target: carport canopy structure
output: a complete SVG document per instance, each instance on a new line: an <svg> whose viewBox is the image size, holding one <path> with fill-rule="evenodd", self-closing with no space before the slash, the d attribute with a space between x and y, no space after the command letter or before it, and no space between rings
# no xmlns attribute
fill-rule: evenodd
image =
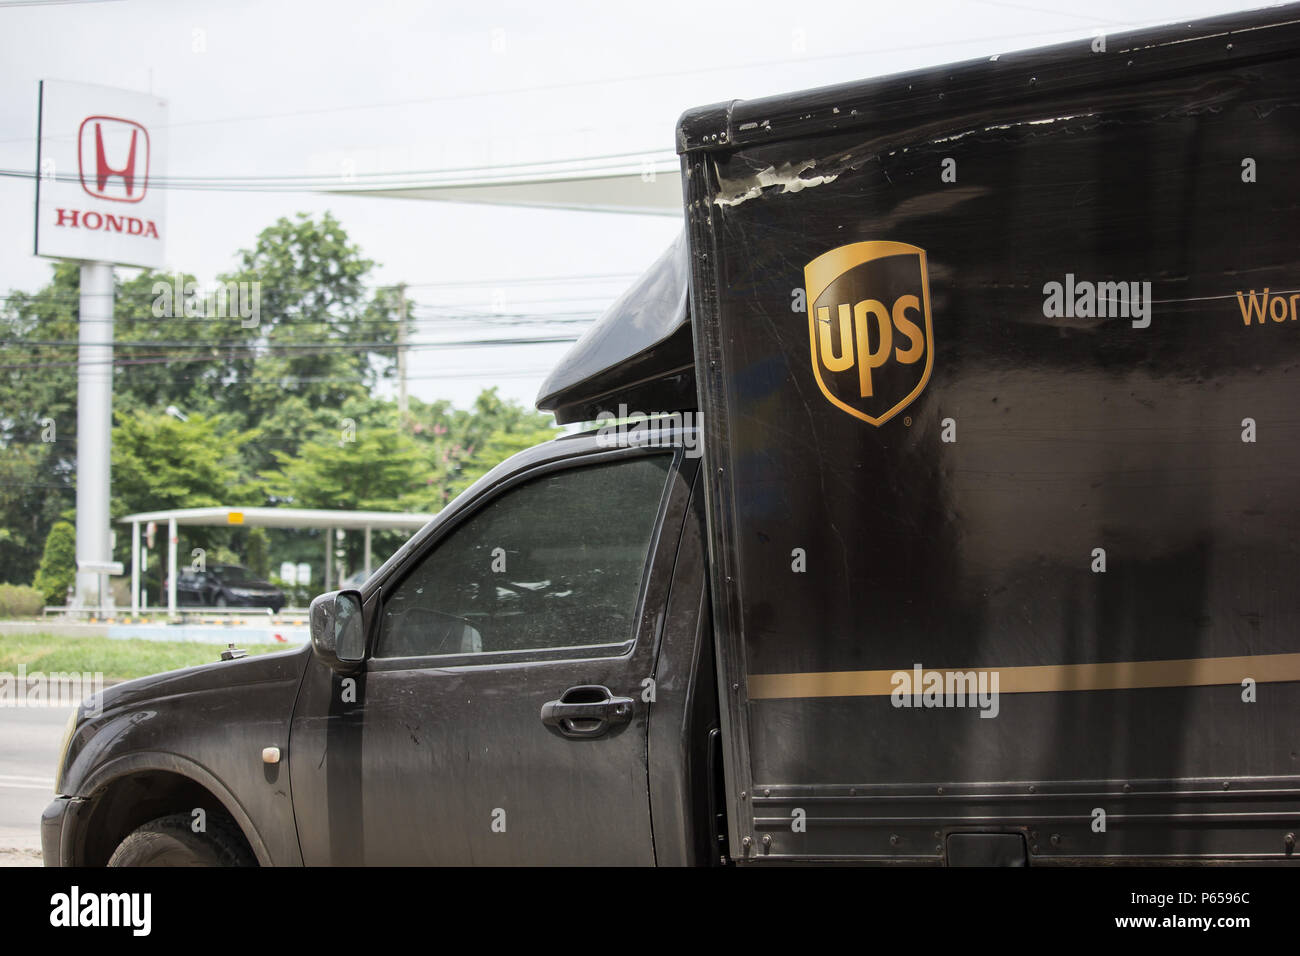
<svg viewBox="0 0 1300 956"><path fill-rule="evenodd" d="M431 520L431 514L266 507L232 507L218 506L137 513L120 518L118 522L132 524L131 598L133 615L140 613L140 527L151 522L167 525L168 555L168 579L167 598L169 615L176 615L176 601L178 526L269 527L302 530L310 528L364 530L364 571L368 576L371 570L371 530L418 530ZM327 533L324 566L324 590L330 591L334 536Z"/></svg>
<svg viewBox="0 0 1300 956"><path fill-rule="evenodd" d="M416 173L380 171L347 182L328 186L318 191L328 194L503 205L509 206L681 217L683 213L681 176L678 158L673 151L659 153L535 162L508 166L484 167L469 172L435 171Z"/></svg>

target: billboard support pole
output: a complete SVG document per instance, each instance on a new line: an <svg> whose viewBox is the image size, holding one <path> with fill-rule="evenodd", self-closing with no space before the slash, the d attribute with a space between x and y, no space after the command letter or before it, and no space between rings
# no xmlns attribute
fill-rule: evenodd
<svg viewBox="0 0 1300 956"><path fill-rule="evenodd" d="M76 604L82 607L98 606L106 611L111 605L111 592L101 584L107 577L95 572L79 570L81 564L103 564L111 561L109 510L112 412L114 275L112 263L83 261L80 271L80 290L77 414L76 548L79 569L76 576Z"/></svg>

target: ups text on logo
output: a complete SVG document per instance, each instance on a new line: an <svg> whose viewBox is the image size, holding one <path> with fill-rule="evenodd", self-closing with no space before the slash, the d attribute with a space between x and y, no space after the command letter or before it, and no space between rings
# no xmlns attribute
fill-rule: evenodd
<svg viewBox="0 0 1300 956"><path fill-rule="evenodd" d="M805 267L811 365L820 390L833 405L873 425L882 425L914 400L928 383L933 363L933 337L925 250L908 244L890 241L867 241L841 246L816 258Z"/></svg>

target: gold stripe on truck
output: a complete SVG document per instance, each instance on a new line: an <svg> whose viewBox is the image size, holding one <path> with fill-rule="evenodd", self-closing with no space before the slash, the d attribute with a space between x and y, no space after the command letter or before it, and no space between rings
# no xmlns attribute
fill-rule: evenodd
<svg viewBox="0 0 1300 956"><path fill-rule="evenodd" d="M1300 653L1246 656L1037 666L942 668L925 665L925 671L992 673L998 674L998 693L1032 693L1226 685L1239 685L1247 677L1258 683L1300 681ZM889 696L898 685L893 675L914 672L910 667L897 669L748 675L748 698L767 699L863 696Z"/></svg>

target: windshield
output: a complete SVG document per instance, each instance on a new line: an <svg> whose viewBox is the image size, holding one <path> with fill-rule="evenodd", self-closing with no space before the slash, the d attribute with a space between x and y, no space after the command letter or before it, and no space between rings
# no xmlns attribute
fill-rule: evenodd
<svg viewBox="0 0 1300 956"><path fill-rule="evenodd" d="M230 585L246 585L251 586L260 585L264 583L250 573L247 569L240 567L220 567L213 569L213 573L224 583Z"/></svg>

